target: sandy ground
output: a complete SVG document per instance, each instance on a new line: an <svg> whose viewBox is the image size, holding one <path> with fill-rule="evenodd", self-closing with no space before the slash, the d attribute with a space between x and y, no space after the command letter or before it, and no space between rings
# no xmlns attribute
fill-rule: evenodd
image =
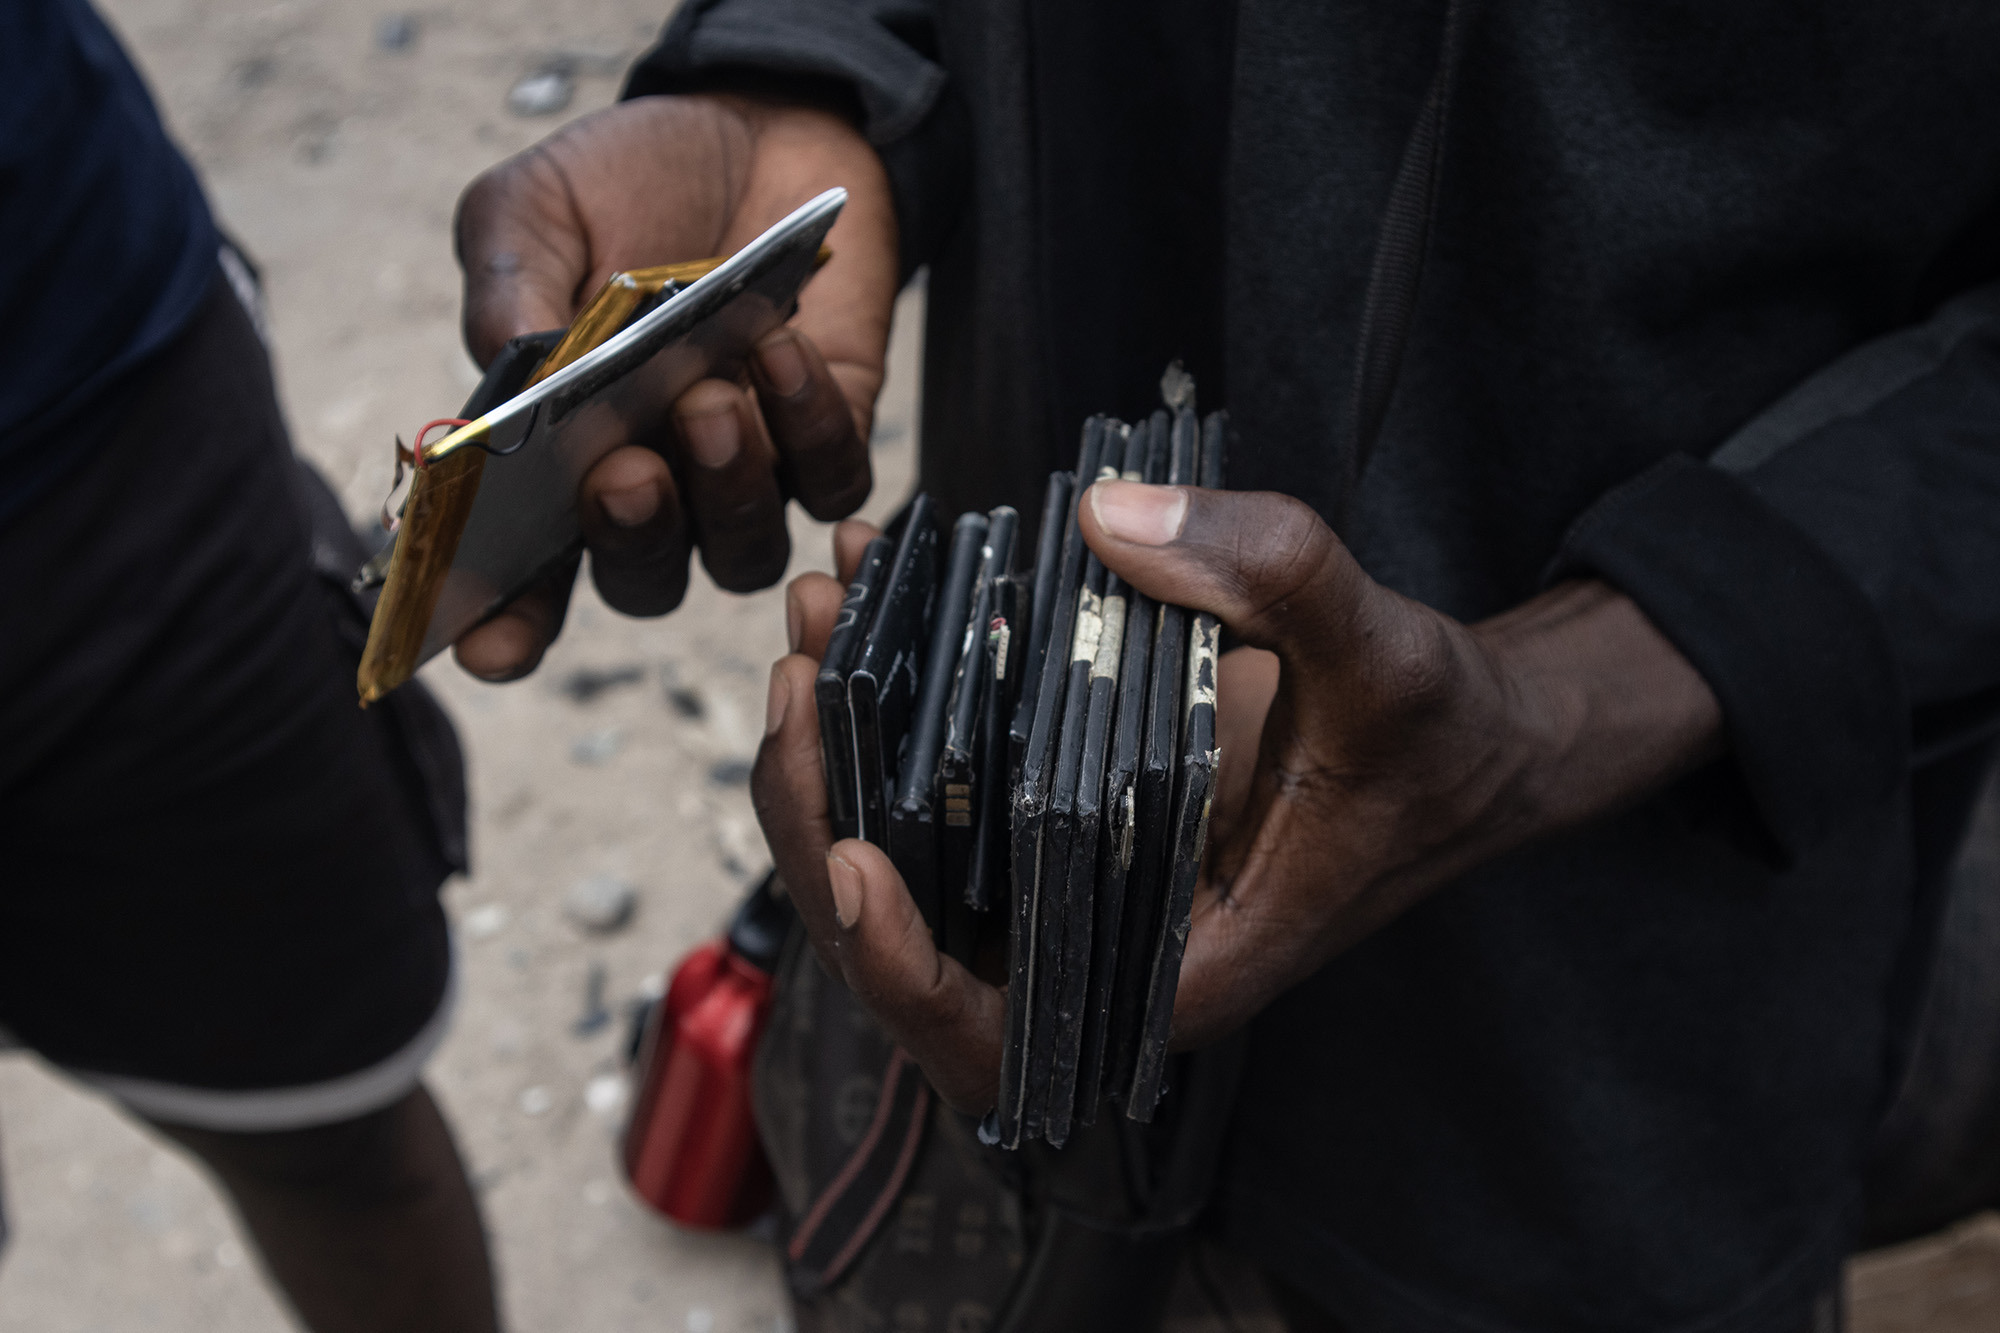
<svg viewBox="0 0 2000 1333"><path fill-rule="evenodd" d="M610 1155L621 1095L616 1050L621 1026L584 1023L594 971L613 1012L718 925L765 860L741 778L759 730L766 664L783 649L777 595L723 596L698 581L686 607L665 621L627 621L581 590L565 635L533 681L494 689L436 663L425 674L457 716L470 754L477 864L446 896L460 927L462 984L456 1024L431 1073L476 1174L495 1241L510 1327L525 1333L628 1329L771 1333L788 1328L771 1255L751 1239L686 1234L648 1214L621 1189ZM477 377L458 340L449 222L457 191L479 169L615 95L618 75L663 19L655 0L498 0L406 11L349 0L106 0L106 8L149 74L171 124L202 170L221 217L264 267L282 387L296 438L359 517L373 511L388 484L390 437L455 408ZM290 1328L224 1208L195 1172L110 1109L21 1055L0 1059L0 1140L14 1240L0 1268L0 1333L159 1329L165 1333L245 1333ZM1853 1280L1855 1326L1866 1333L1953 1333L2000 1326L2000 1220L1983 1218L1950 1235L1862 1261ZM905 298L876 445L879 515L909 482L920 297ZM610 937L585 935L562 917L561 898L578 880L604 873L637 885L640 905L632 926ZM518 118L505 105L518 78L555 63L575 73L576 98L556 116ZM824 533L799 521L794 570L825 563ZM408 45L385 48L382 22L407 16Z"/></svg>
<svg viewBox="0 0 2000 1333"><path fill-rule="evenodd" d="M787 1325L772 1257L754 1241L681 1232L647 1213L623 1191L612 1160L621 1020L578 1035L596 968L612 1012L721 924L766 860L742 779L761 729L768 663L785 650L779 594L721 595L699 577L686 607L666 620L629 621L580 590L565 634L536 678L504 688L481 685L441 661L425 673L458 719L471 761L475 870L446 893L460 928L461 998L453 1032L431 1071L479 1183L499 1258L510 1327L519 1330L687 1330L691 1333L770 1333ZM373 513L390 482L390 438L456 409L478 376L460 344L449 223L457 193L478 170L538 139L566 117L612 102L620 73L657 32L665 8L651 0L566 0L560 7L505 0L413 11L415 38L403 51L383 50L376 35L388 6L213 0L117 0L104 6L148 73L175 132L201 168L220 217L264 268L281 385L296 440L359 517ZM10 1333L148 1329L235 1333L288 1328L228 1215L196 1173L108 1108L20 1056L0 1060L0 1140L14 1241L0 1268L0 1330ZM878 510L908 487L917 316L903 321L880 429ZM580 879L604 873L636 884L640 903L631 927L610 937L585 935L562 916L562 898ZM521 76L552 62L576 71L576 98L562 115L521 119L506 109L508 91ZM825 563L824 530L799 522L794 570ZM567 690L579 677L611 682L585 702Z"/></svg>

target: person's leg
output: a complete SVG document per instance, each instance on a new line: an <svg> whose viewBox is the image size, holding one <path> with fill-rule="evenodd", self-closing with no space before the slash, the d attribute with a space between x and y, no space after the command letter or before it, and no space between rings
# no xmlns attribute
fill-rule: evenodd
<svg viewBox="0 0 2000 1333"><path fill-rule="evenodd" d="M265 1133L230 1133L160 1124L156 1128L200 1158L230 1195L272 1275L312 1333L490 1333L498 1328L491 1272L476 1204L448 1127L421 1085L392 1106L346 1122L307 1129Z"/></svg>
<svg viewBox="0 0 2000 1333"><path fill-rule="evenodd" d="M484 1238L463 1169L430 1099L413 1089L448 1020L452 952L436 888L463 860L456 748L441 718L424 748L409 697L361 712L353 683L363 620L345 587L360 552L334 553L332 577L317 570L317 551L354 534L314 529L255 332L223 288L193 325L149 370L120 418L58 485L0 530L0 723L0 842L10 858L0 881L0 1021L46 1059L196 1150L235 1198L270 1267L314 1330L489 1329L495 1325Z"/></svg>

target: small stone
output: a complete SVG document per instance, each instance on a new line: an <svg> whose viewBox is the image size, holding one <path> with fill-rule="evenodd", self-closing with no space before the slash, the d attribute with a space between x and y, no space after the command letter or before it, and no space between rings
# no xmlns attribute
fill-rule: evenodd
<svg viewBox="0 0 2000 1333"><path fill-rule="evenodd" d="M470 939L479 940L491 937L505 927L509 919L509 912L505 905L497 903L489 903L469 911L463 919L463 929Z"/></svg>
<svg viewBox="0 0 2000 1333"><path fill-rule="evenodd" d="M636 664L612 668L582 668L571 672L560 682L559 690L573 702L581 704L588 703L604 692L621 686L639 683L644 677L644 669Z"/></svg>
<svg viewBox="0 0 2000 1333"><path fill-rule="evenodd" d="M415 41L418 31L418 21L414 15L405 13L385 15L378 20L374 32L375 42L378 48L387 51L401 51L410 47Z"/></svg>
<svg viewBox="0 0 2000 1333"><path fill-rule="evenodd" d="M540 1116L552 1109L555 1100L549 1088L538 1085L527 1088L520 1094L519 1105L522 1112L530 1116Z"/></svg>
<svg viewBox="0 0 2000 1333"><path fill-rule="evenodd" d="M623 746L624 732L619 728L609 728L584 734L574 739L571 746L571 757L575 762L589 766L599 766L606 763L618 753Z"/></svg>
<svg viewBox="0 0 2000 1333"><path fill-rule="evenodd" d="M277 67L276 59L269 56L258 56L239 62L232 70L233 79L237 86L246 90L260 88L271 82Z"/></svg>
<svg viewBox="0 0 2000 1333"><path fill-rule="evenodd" d="M563 902L565 915L578 926L594 932L606 933L618 930L630 921L636 905L636 889L630 884L609 875L596 875L576 883Z"/></svg>
<svg viewBox="0 0 2000 1333"><path fill-rule="evenodd" d="M624 1104L627 1094L626 1080L618 1074L602 1074L590 1079L585 1090L585 1104L592 1112L607 1116L615 1114Z"/></svg>
<svg viewBox="0 0 2000 1333"><path fill-rule="evenodd" d="M648 998L636 998L628 1001L625 1006L625 1024L621 1052L624 1064L629 1068L637 1065L644 1047L648 1026L659 1003L659 996Z"/></svg>
<svg viewBox="0 0 2000 1333"><path fill-rule="evenodd" d="M509 110L518 117L533 117L557 114L568 106L574 94L574 81L568 72L560 69L547 69L528 75L515 84L508 94L507 103Z"/></svg>
<svg viewBox="0 0 2000 1333"><path fill-rule="evenodd" d="M592 1036L610 1026L612 1015L604 1002L608 973L603 963L593 963L587 976L583 1011L572 1025L572 1033L580 1038Z"/></svg>

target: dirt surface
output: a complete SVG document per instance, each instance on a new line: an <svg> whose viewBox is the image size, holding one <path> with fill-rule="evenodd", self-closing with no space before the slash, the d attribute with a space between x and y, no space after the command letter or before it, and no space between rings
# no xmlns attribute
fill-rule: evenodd
<svg viewBox="0 0 2000 1333"><path fill-rule="evenodd" d="M756 1241L685 1233L648 1214L623 1191L612 1160L625 1003L723 922L765 860L744 783L763 717L768 663L785 650L780 595L727 596L698 576L686 607L665 620L629 621L580 589L566 632L534 679L507 687L482 686L442 661L425 672L458 720L471 760L475 872L445 895L459 927L461 993L454 1027L430 1074L475 1171L497 1250L510 1328L526 1331L641 1329L765 1333L787 1326L773 1259ZM113 0L105 8L146 71L173 128L200 168L220 217L264 269L281 388L298 447L322 468L357 520L377 509L391 478L391 436L456 410L477 377L457 334L459 283L448 232L455 197L472 175L576 114L611 103L622 71L658 30L665 8L649 0L566 0L560 7L505 0L413 11L409 45L385 50L377 32L394 10L356 3L246 3L241 0ZM0 1267L0 1329L7 1333L148 1329L235 1333L288 1328L226 1213L197 1175L105 1105L19 1055L0 1059L0 1141L14 1242ZM878 513L908 487L918 314L903 321L877 437ZM632 925L610 936L589 935L563 917L562 899L581 879L609 874L638 889ZM524 119L508 111L508 92L522 76L552 65L573 71L576 98L562 114ZM825 530L803 519L796 524L794 571L826 563ZM595 969L611 1023L585 1022Z"/></svg>
<svg viewBox="0 0 2000 1333"><path fill-rule="evenodd" d="M495 689L436 663L425 674L457 716L470 755L475 824L475 873L446 891L460 938L461 990L455 1027L430 1074L473 1166L495 1240L509 1325L522 1333L629 1329L769 1333L789 1327L771 1255L755 1240L684 1233L644 1212L620 1187L610 1152L622 1094L616 1053L626 1001L720 924L764 859L743 782L762 714L766 664L783 649L777 594L728 597L697 581L687 606L664 621L627 621L581 590L565 635L532 681ZM650 0L495 1L406 11L343 0L106 0L105 7L148 73L171 124L201 169L221 218L265 269L280 380L298 446L324 470L357 519L375 510L389 481L391 436L456 408L477 377L456 335L458 280L448 242L452 204L466 179L572 116L611 102L620 72L657 31L664 11ZM13 1242L0 1267L0 1333L159 1329L166 1333L248 1333L289 1328L225 1210L195 1172L105 1105L23 1056L0 1058L0 1140ZM1854 1280L1855 1327L1868 1333L1954 1333L2000 1326L2000 1220L1984 1218L1953 1234L1863 1261ZM905 297L876 444L878 515L908 488L921 298ZM591 875L611 875L637 886L638 913L623 932L590 936L563 918L563 895ZM574 78L575 99L560 113L525 119L508 111L508 91L524 76L553 67ZM825 564L824 531L798 520L794 570ZM615 1021L592 1025L591 975Z"/></svg>

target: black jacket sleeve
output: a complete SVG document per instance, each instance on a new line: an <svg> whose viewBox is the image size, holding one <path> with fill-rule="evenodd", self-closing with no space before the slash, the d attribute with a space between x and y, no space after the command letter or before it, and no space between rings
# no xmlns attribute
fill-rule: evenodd
<svg viewBox="0 0 2000 1333"><path fill-rule="evenodd" d="M747 77L763 85L815 91L832 85L846 95L861 128L882 157L890 179L902 242L902 270L905 278L934 255L958 220L969 185L969 126L940 61L936 18L930 0L686 0L668 25L659 43L638 62L628 78L624 97L725 87Z"/></svg>
<svg viewBox="0 0 2000 1333"><path fill-rule="evenodd" d="M2000 731L2000 284L1965 293L1926 323L1865 344L1816 374L1725 442L1708 460L1672 457L1602 498L1574 525L1550 574L1597 573L1632 596L1703 674L1721 699L1738 764L1787 859L1899 789L1910 769Z"/></svg>

